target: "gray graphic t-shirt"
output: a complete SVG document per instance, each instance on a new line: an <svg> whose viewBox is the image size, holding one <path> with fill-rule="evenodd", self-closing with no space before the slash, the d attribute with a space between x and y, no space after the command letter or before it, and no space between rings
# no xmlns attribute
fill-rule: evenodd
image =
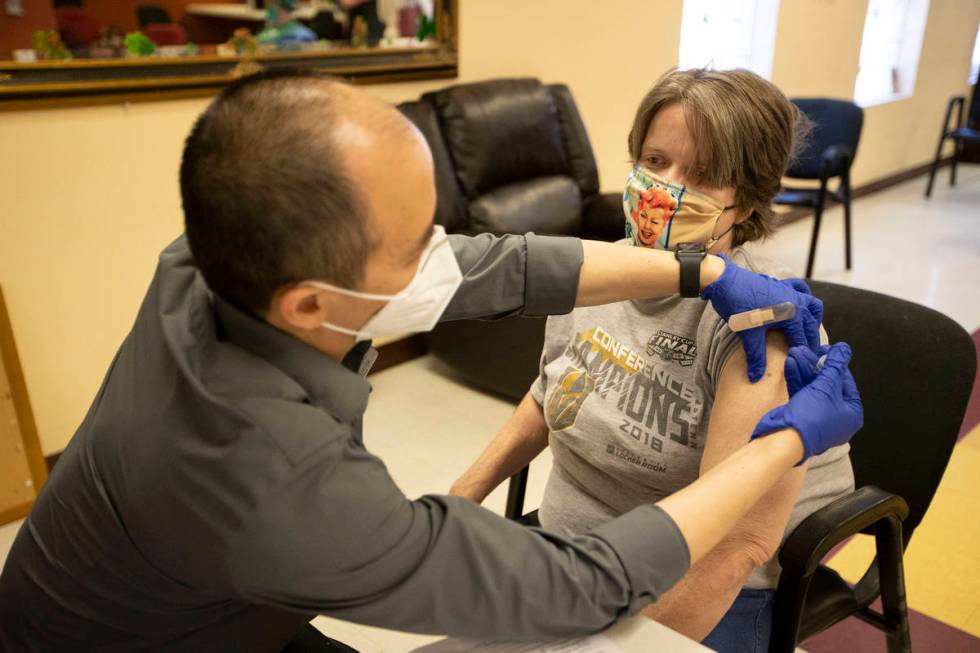
<svg viewBox="0 0 980 653"><path fill-rule="evenodd" d="M643 503L652 503L692 483L698 476L717 381L728 358L741 347L740 341L707 302L675 296L656 300L631 301L574 310L571 314L552 317L548 320L539 376L532 386L531 395L543 407L554 463L539 513L543 527L568 535L584 532ZM853 489L854 481L847 446L843 445L812 459L786 531L786 535L809 514ZM777 265L738 248L729 257L741 267L778 277L789 276ZM779 566L775 559L753 571L746 588L774 588L778 582Z"/></svg>

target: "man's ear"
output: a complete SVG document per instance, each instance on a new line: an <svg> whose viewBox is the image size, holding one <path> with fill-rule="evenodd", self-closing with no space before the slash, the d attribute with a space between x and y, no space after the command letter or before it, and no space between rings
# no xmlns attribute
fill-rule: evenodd
<svg viewBox="0 0 980 653"><path fill-rule="evenodd" d="M297 285L277 291L272 300L271 310L280 319L291 327L301 330L316 330L326 319L327 310L322 301L322 294L316 287Z"/></svg>

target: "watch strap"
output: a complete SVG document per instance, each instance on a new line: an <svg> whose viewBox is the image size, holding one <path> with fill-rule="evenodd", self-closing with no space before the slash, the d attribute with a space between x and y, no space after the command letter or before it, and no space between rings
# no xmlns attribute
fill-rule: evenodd
<svg viewBox="0 0 980 653"><path fill-rule="evenodd" d="M680 293L682 297L687 298L700 297L701 263L707 254L703 247L700 249L687 249L679 248L675 253L676 258L680 264Z"/></svg>

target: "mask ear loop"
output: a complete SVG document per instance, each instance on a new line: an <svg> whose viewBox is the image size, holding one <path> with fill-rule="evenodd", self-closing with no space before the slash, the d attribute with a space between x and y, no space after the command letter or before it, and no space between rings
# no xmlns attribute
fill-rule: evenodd
<svg viewBox="0 0 980 653"><path fill-rule="evenodd" d="M733 230L737 223L733 221L729 228L722 233L716 237L713 235L709 245L713 245L716 243L727 234ZM719 216L725 212L732 209L737 208L737 205L730 205L732 206L723 207L721 214Z"/></svg>
<svg viewBox="0 0 980 653"><path fill-rule="evenodd" d="M666 247L670 248L670 238L675 216L681 209L684 196L687 190L686 185L682 185L679 192L676 205L673 210L667 223L666 233L664 237L664 242Z"/></svg>

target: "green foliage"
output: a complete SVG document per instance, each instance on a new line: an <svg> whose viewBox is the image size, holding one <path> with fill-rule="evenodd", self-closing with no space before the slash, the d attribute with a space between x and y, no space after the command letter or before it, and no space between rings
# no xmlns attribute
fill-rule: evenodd
<svg viewBox="0 0 980 653"><path fill-rule="evenodd" d="M62 41L58 32L54 30L39 30L32 33L32 45L39 59L67 59L71 58L71 54Z"/></svg>
<svg viewBox="0 0 980 653"><path fill-rule="evenodd" d="M124 41L125 47L130 54L137 56L146 56L151 55L155 52L156 47L152 41L141 32L136 31L127 34Z"/></svg>
<svg viewBox="0 0 980 653"><path fill-rule="evenodd" d="M257 43L259 39L251 33L249 29L245 28L239 28L234 31L232 36L228 42L234 49L236 54L241 55L254 55L257 49Z"/></svg>
<svg viewBox="0 0 980 653"><path fill-rule="evenodd" d="M423 13L419 15L418 22L417 38L420 42L424 41L428 38L436 38L436 27L435 20L430 18Z"/></svg>

